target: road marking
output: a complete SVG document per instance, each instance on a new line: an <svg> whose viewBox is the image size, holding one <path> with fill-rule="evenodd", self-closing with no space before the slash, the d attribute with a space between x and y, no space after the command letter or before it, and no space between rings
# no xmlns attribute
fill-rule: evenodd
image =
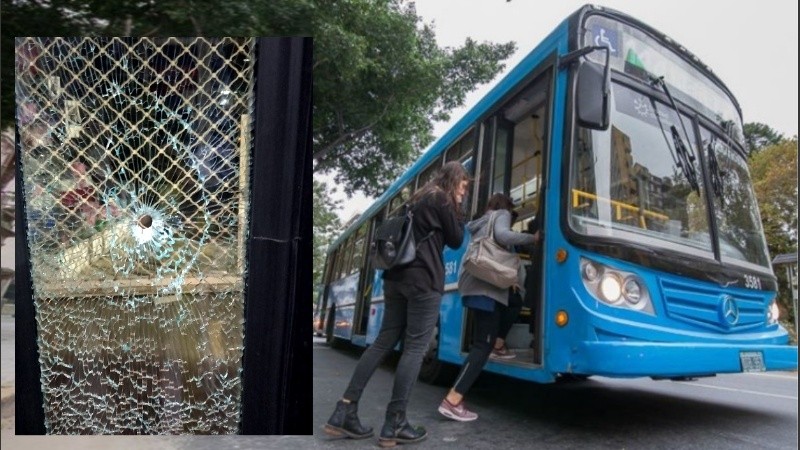
<svg viewBox="0 0 800 450"><path fill-rule="evenodd" d="M750 372L748 373L743 373L746 375L750 375L766 377L767 377L796 380L797 379L797 375L785 375L774 373L756 373Z"/></svg>
<svg viewBox="0 0 800 450"><path fill-rule="evenodd" d="M687 386L697 386L729 391L744 393L767 396L786 399L798 400L798 396L790 396L777 394L773 394L755 391L732 388L723 387L711 385L704 384L695 382L690 382L688 383L681 383Z"/></svg>

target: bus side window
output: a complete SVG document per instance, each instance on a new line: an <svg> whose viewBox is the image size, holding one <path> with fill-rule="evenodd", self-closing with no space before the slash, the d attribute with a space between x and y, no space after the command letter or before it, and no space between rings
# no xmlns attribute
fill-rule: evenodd
<svg viewBox="0 0 800 450"><path fill-rule="evenodd" d="M350 246L351 238L347 238L341 245L339 250L339 254L336 279L340 279L345 277L348 273L349 267L351 244Z"/></svg>
<svg viewBox="0 0 800 450"><path fill-rule="evenodd" d="M416 186L416 190L421 189L429 180L433 178L434 175L442 166L443 157L439 157L427 167L423 170L417 178Z"/></svg>
<svg viewBox="0 0 800 450"><path fill-rule="evenodd" d="M475 177L474 151L477 143L477 135L474 126L460 139L445 152L445 162L455 161L459 161L473 178ZM468 189L466 198L464 200L465 211L470 212L472 207L472 190Z"/></svg>
<svg viewBox="0 0 800 450"><path fill-rule="evenodd" d="M339 276L339 268L341 264L341 253L342 246L340 245L331 255L331 266L328 278L328 282L332 282L338 280Z"/></svg>
<svg viewBox="0 0 800 450"><path fill-rule="evenodd" d="M401 189L399 193L390 201L389 208L389 214L391 215L397 212L407 201L411 196L411 182Z"/></svg>
<svg viewBox="0 0 800 450"><path fill-rule="evenodd" d="M356 234L353 250L353 258L352 267L350 271L351 274L361 271L364 265L364 258L366 241L365 237L367 228L370 225L366 221L358 230Z"/></svg>

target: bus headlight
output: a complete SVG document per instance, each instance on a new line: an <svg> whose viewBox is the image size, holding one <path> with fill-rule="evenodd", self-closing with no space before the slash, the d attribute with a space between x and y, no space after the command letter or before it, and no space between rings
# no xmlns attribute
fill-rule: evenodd
<svg viewBox="0 0 800 450"><path fill-rule="evenodd" d="M651 298L645 282L639 275L606 266L582 257L580 261L580 276L587 291L594 297L606 305L639 311L654 315L655 313Z"/></svg>
<svg viewBox="0 0 800 450"><path fill-rule="evenodd" d="M622 293L622 287L619 279L617 275L613 273L605 273L600 282L600 293L606 301L614 303L618 302Z"/></svg>
<svg viewBox="0 0 800 450"><path fill-rule="evenodd" d="M776 300L773 300L770 305L767 312L767 324L772 325L777 324L779 320L780 312Z"/></svg>
<svg viewBox="0 0 800 450"><path fill-rule="evenodd" d="M591 282L595 282L598 278L600 273L596 265L590 261L587 261L582 264L582 273L585 280Z"/></svg>
<svg viewBox="0 0 800 450"><path fill-rule="evenodd" d="M628 278L625 282L623 286L622 293L625 299L630 303L634 305L638 304L641 299L642 288L637 280L633 278Z"/></svg>

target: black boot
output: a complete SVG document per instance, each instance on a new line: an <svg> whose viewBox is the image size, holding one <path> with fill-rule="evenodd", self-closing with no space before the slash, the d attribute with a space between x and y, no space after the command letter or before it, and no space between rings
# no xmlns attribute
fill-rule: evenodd
<svg viewBox="0 0 800 450"><path fill-rule="evenodd" d="M357 403L353 402L347 403L341 400L337 402L336 408L332 415L324 427L324 431L329 435L340 438L347 437L355 439L363 439L373 436L373 428L362 426L357 415Z"/></svg>
<svg viewBox="0 0 800 450"><path fill-rule="evenodd" d="M404 411L398 412L387 412L386 416L386 420L382 428L379 439L379 445L382 447L393 447L399 443L404 444L420 442L427 437L427 432L424 427L420 426L413 427L408 422Z"/></svg>

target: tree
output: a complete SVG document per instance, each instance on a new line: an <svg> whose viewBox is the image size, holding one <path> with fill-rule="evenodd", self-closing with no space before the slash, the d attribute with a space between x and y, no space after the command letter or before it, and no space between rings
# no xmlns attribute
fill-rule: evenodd
<svg viewBox="0 0 800 450"><path fill-rule="evenodd" d="M321 3L318 8L320 24L315 30L315 73L325 74L315 79L314 132L314 159L316 172L332 172L347 194L359 191L375 197L431 142L432 121L448 119L448 112L463 103L466 94L478 84L490 81L504 66L500 62L512 54L515 48L513 43L500 44L478 43L468 39L461 48L441 48L437 46L433 28L423 23L411 4L395 1L348 0L343 2Z"/></svg>
<svg viewBox="0 0 800 450"><path fill-rule="evenodd" d="M230 2L218 0L160 0L156 2L130 2L123 0L2 0L2 54L13 55L14 36L93 35L159 36L218 35L313 35L315 44L314 79L314 159L316 172L332 172L348 194L360 190L369 195L377 195L431 140L432 120L447 120L449 111L463 103L466 94L480 83L489 82L504 66L500 63L513 53L515 44L478 43L469 39L460 48L441 48L436 44L434 30L417 16L413 4L400 0L285 0ZM14 103L13 89L5 89L2 96L2 122L13 122ZM2 80L13 80L14 58L2 58Z"/></svg>
<svg viewBox="0 0 800 450"><path fill-rule="evenodd" d="M743 130L745 138L746 147L748 154L752 154L767 146L777 144L784 140L784 136L767 125L760 123L746 123Z"/></svg>
<svg viewBox="0 0 800 450"><path fill-rule="evenodd" d="M798 204L797 200L798 190L798 174L797 163L798 159L797 136L792 139L784 140L777 144L769 145L752 154L749 160L749 168L759 206L764 231L771 257L781 254L797 252L798 246ZM789 313L793 314L791 295L785 288L787 282L783 269L775 272L780 281L779 301Z"/></svg>
<svg viewBox="0 0 800 450"><path fill-rule="evenodd" d="M313 214L313 257L314 261L313 270L313 276L314 284L321 283L326 256L327 247L333 240L339 232L341 228L341 223L336 211L341 208L341 200L335 200L328 194L328 188L325 183L315 180L313 180L313 203L314 207Z"/></svg>
<svg viewBox="0 0 800 450"><path fill-rule="evenodd" d="M749 160L749 167L753 183L770 252L774 256L778 254L791 252L797 250L798 235L797 196L798 192L797 181L798 172L797 167L797 137L790 140L785 140L777 144L767 146L751 156Z"/></svg>

